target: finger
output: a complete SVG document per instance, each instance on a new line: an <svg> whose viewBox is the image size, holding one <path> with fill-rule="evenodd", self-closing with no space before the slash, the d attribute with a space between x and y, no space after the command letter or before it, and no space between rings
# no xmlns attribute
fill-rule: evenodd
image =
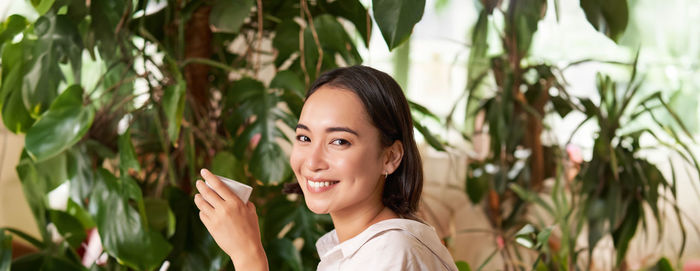
<svg viewBox="0 0 700 271"><path fill-rule="evenodd" d="M250 201L248 202L247 202L246 206L248 209L248 210L253 212L254 213L256 212L256 208L254 204Z"/></svg>
<svg viewBox="0 0 700 271"><path fill-rule="evenodd" d="M196 194L194 198L194 202L198 209L202 212L209 213L214 211L214 208L203 198L201 194Z"/></svg>
<svg viewBox="0 0 700 271"><path fill-rule="evenodd" d="M201 175L212 187L224 201L236 201L242 204L242 202L234 192L222 181L215 175L206 169L202 169L200 172Z"/></svg>
<svg viewBox="0 0 700 271"><path fill-rule="evenodd" d="M198 180L196 183L196 187L197 189L200 193L203 199L210 205L215 208L218 206L221 206L224 202L222 198L213 190L202 181Z"/></svg>
<svg viewBox="0 0 700 271"><path fill-rule="evenodd" d="M208 230L207 224L208 226L209 219L208 215L205 213L201 211L199 213L199 217L202 222Z"/></svg>

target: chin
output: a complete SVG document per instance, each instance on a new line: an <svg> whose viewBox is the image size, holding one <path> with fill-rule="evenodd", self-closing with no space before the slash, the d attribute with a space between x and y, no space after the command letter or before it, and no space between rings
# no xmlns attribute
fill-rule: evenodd
<svg viewBox="0 0 700 271"><path fill-rule="evenodd" d="M326 204L319 204L318 202L314 203L313 200L309 200L306 196L305 198L305 202L307 206L313 213L318 214L329 214L329 210Z"/></svg>

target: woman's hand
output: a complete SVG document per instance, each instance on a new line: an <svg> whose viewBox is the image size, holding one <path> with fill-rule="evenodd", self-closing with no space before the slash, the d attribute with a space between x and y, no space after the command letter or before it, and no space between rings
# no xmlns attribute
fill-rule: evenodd
<svg viewBox="0 0 700 271"><path fill-rule="evenodd" d="M217 177L206 169L202 169L200 173L205 180L213 187L210 189L203 181L199 180L195 184L200 194L195 194L194 201L200 211L199 215L201 220L221 249L231 257L236 270L268 270L267 259L261 243L257 216L253 202L245 204Z"/></svg>

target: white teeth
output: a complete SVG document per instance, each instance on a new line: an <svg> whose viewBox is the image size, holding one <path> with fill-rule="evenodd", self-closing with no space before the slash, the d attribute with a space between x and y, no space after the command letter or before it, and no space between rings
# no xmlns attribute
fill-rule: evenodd
<svg viewBox="0 0 700 271"><path fill-rule="evenodd" d="M311 181L309 180L308 182L310 186L316 188L327 187L333 184L331 183L333 182L317 182Z"/></svg>

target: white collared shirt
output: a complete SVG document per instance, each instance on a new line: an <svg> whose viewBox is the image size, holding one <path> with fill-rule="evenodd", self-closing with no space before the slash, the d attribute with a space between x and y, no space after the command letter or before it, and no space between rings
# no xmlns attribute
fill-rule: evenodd
<svg viewBox="0 0 700 271"><path fill-rule="evenodd" d="M317 269L321 271L330 270L359 270L363 271L378 270L457 270L455 263L447 249L440 241L434 229L428 225L413 220L396 218L381 221L372 225L356 236L341 243L340 244L335 230L327 233L317 241L316 246L321 259Z"/></svg>

